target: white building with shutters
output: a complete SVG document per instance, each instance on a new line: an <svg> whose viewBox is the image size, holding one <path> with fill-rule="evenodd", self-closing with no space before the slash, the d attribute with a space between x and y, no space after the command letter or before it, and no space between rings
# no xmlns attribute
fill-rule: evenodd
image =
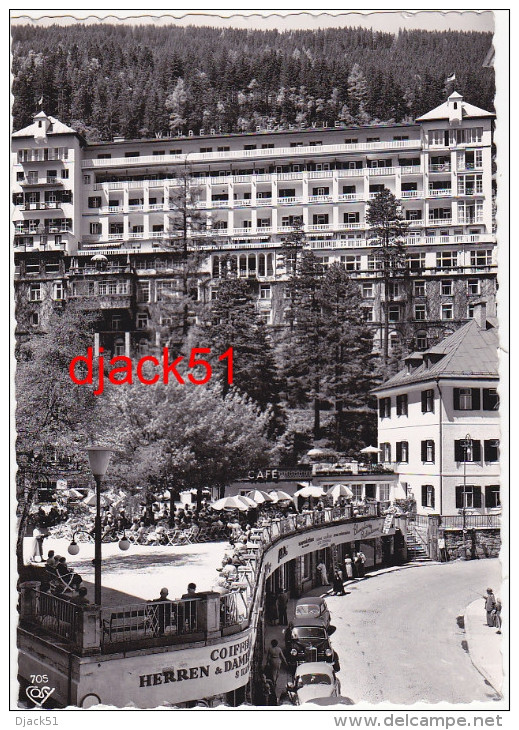
<svg viewBox="0 0 519 730"><path fill-rule="evenodd" d="M465 509L466 514L489 514L500 510L500 449L498 346L497 320L486 316L486 304L483 300L476 305L474 318L434 347L422 352L414 352L405 359L405 368L376 389L379 413L378 430L381 463L395 467L401 483L415 496L418 514L454 515Z"/></svg>

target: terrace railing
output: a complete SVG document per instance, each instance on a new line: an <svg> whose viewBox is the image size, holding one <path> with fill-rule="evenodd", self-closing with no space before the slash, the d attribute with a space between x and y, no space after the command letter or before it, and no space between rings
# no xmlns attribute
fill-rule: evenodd
<svg viewBox="0 0 519 730"><path fill-rule="evenodd" d="M465 523L464 520L463 515L447 516L443 516L441 519L441 527L448 529L464 529L484 528L499 529L501 525L501 514L489 514L483 515L479 514L475 515L465 514Z"/></svg>
<svg viewBox="0 0 519 730"><path fill-rule="evenodd" d="M35 609L33 617L35 622L39 624L41 628L48 632L74 643L78 634L78 630L80 625L80 607L66 600L45 592L37 593Z"/></svg>

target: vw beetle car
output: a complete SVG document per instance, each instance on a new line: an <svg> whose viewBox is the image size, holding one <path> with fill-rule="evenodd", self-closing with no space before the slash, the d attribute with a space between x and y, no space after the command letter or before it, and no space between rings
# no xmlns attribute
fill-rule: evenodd
<svg viewBox="0 0 519 730"><path fill-rule="evenodd" d="M296 669L293 682L287 684L287 696L292 704L300 705L312 700L321 698L336 697L340 696L341 687L333 669L329 664L322 662L307 662L299 665Z"/></svg>
<svg viewBox="0 0 519 730"><path fill-rule="evenodd" d="M321 619L326 629L328 629L330 624L330 614L325 600L320 597L307 597L298 600L295 609L295 620L310 618Z"/></svg>
<svg viewBox="0 0 519 730"><path fill-rule="evenodd" d="M289 662L293 665L297 665L303 662L326 662L333 663L336 656L330 644L327 630L322 620L317 618L303 618L295 620L291 633L290 643Z"/></svg>

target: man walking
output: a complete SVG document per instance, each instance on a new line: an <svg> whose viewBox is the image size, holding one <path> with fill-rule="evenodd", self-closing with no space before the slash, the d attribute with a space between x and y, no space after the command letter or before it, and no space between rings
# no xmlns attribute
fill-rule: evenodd
<svg viewBox="0 0 519 730"><path fill-rule="evenodd" d="M492 589L488 587L487 591L487 595L485 599L485 606L487 621L487 626L494 627L494 611L496 606L496 602L494 594Z"/></svg>
<svg viewBox="0 0 519 730"><path fill-rule="evenodd" d="M279 625L284 626L288 624L287 609L288 602L288 598L287 593L280 589L277 596L277 605L278 611Z"/></svg>

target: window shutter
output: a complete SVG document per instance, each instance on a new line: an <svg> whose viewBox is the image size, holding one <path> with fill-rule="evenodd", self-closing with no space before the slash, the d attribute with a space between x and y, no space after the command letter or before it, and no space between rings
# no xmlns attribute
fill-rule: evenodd
<svg viewBox="0 0 519 730"><path fill-rule="evenodd" d="M396 460L397 462L401 462L402 460L402 443L400 442L396 442Z"/></svg>
<svg viewBox="0 0 519 730"><path fill-rule="evenodd" d="M427 391L422 391L421 394L421 407L422 413L425 413L427 409Z"/></svg>
<svg viewBox="0 0 519 730"><path fill-rule="evenodd" d="M457 486L456 489L456 508L459 509L463 508L463 486Z"/></svg>
<svg viewBox="0 0 519 730"><path fill-rule="evenodd" d="M427 442L425 441L421 441L421 458L422 462L425 462L426 461L427 453Z"/></svg>
<svg viewBox="0 0 519 730"><path fill-rule="evenodd" d="M379 417L382 418L384 417L384 400L382 397L379 401Z"/></svg>
<svg viewBox="0 0 519 730"><path fill-rule="evenodd" d="M391 462L391 445L392 444L388 443L386 445L386 460L387 462Z"/></svg>
<svg viewBox="0 0 519 730"><path fill-rule="evenodd" d="M430 442L431 446L432 456L432 461L434 464L435 460L435 443L432 439Z"/></svg>
<svg viewBox="0 0 519 730"><path fill-rule="evenodd" d="M454 388L453 391L453 406L454 410L460 410L460 389L458 388Z"/></svg>
<svg viewBox="0 0 519 730"><path fill-rule="evenodd" d="M481 508L482 504L482 500L481 487L479 486L474 486L473 489L473 499L474 507L477 508Z"/></svg>
<svg viewBox="0 0 519 730"><path fill-rule="evenodd" d="M422 506L427 506L427 485L422 485L421 489L422 495Z"/></svg>
<svg viewBox="0 0 519 730"><path fill-rule="evenodd" d="M485 485L485 506L486 508L490 508L493 506L492 501L492 487L487 485L486 487Z"/></svg>
<svg viewBox="0 0 519 730"><path fill-rule="evenodd" d="M434 508L435 508L435 489L433 486L431 489L431 507Z"/></svg>
<svg viewBox="0 0 519 730"><path fill-rule="evenodd" d="M472 452L473 462L480 462L481 460L481 442L478 440L472 440Z"/></svg>
<svg viewBox="0 0 519 730"><path fill-rule="evenodd" d="M462 442L459 440L455 440L454 445L455 443L455 460L456 462L460 462L464 461L464 450L462 446Z"/></svg>
<svg viewBox="0 0 519 730"><path fill-rule="evenodd" d="M480 410L481 406L481 399L480 394L481 392L479 388L473 388L471 389L472 393L472 410Z"/></svg>

